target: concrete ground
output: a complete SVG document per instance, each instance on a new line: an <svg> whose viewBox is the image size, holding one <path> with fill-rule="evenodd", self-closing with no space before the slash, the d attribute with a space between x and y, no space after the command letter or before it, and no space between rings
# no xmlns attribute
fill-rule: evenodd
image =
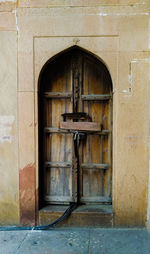
<svg viewBox="0 0 150 254"><path fill-rule="evenodd" d="M5 232L0 230L0 254L53 254L150 254L150 236L146 229L115 229L89 228L57 228L47 231L9 231Z"/></svg>

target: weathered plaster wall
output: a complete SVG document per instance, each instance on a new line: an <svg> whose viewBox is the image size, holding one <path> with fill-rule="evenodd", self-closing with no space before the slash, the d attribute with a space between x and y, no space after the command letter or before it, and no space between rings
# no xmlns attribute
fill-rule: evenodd
<svg viewBox="0 0 150 254"><path fill-rule="evenodd" d="M149 156L149 110L150 92L149 75L150 71L149 18L150 0L108 0L79 0L75 1L69 0L19 0L15 9L16 1L0 1L0 42L2 46L0 50L4 64L0 71L6 75L6 80L1 82L0 107L1 115L14 116L7 125L13 124L12 128L8 128L10 139L0 144L3 154L0 166L1 178L1 203L7 200L8 206L15 205L14 218L8 215L4 219L4 213L0 212L0 220L7 224L11 218L11 222L17 223L20 215L22 224L34 224L38 205L38 128L37 95L38 89L37 84L40 71L45 62L58 52L76 44L92 52L104 60L111 74L114 86L113 111L113 192L114 225L135 226L145 225L147 216ZM19 133L19 159L17 155L17 133ZM17 83L17 38L18 40L18 88ZM17 91L18 95L18 131L17 128ZM19 165L19 171L20 183L18 188L18 172L17 161ZM20 212L18 206L19 187L20 189ZM3 204L0 211L7 210L7 206Z"/></svg>
<svg viewBox="0 0 150 254"><path fill-rule="evenodd" d="M132 65L132 86L131 91L126 94L122 94L118 100L118 108L117 147L116 162L117 164L118 172L115 172L117 179L118 179L115 191L116 193L116 205L115 210L117 214L116 219L117 224L127 225L127 221L129 225L144 225L146 221L147 203L147 197L148 165L148 135L149 121L148 116L150 96L149 85L149 77L148 73L149 69L149 60L138 59L140 60L133 60ZM144 83L144 89L142 88Z"/></svg>
<svg viewBox="0 0 150 254"><path fill-rule="evenodd" d="M20 1L18 13L19 39L19 89L21 96L29 95L28 103L32 106L32 97L34 93L36 100L37 82L40 71L45 62L51 57L62 50L76 44L91 51L104 60L108 67L112 76L114 87L114 113L113 148L113 204L115 216L115 225L144 225L146 221L147 203L148 157L148 128L149 120L147 117L147 112L149 88L148 71L147 66L150 62L144 60L149 57L148 18L149 20L147 3L143 4L139 0L138 4L131 5L131 2L121 1L117 4L113 6L108 5L108 1L104 6L100 6L100 1L94 1L86 2L86 8L82 8L82 2L76 2L76 7L72 8L68 5L75 2L65 1L66 7L62 9L60 2L56 1L48 1L49 8L41 1ZM37 150L36 148L36 154L32 153L22 154L20 161L22 164L21 168L31 163L38 165ZM20 143L24 152L28 146L24 142L25 139L24 134L20 136ZM32 135L33 128L37 138L37 128L33 126L27 130L28 135ZM37 140L33 137L30 141L30 147L37 147ZM37 104L35 110L35 120L37 117ZM22 66L28 66L22 72ZM29 114L33 115L34 107ZM57 8L52 7L57 4Z"/></svg>
<svg viewBox="0 0 150 254"><path fill-rule="evenodd" d="M12 12L0 12L0 224L19 224L19 209L18 172L18 149L17 126L17 65L17 38L15 16ZM0 5L1 8L1 2Z"/></svg>
<svg viewBox="0 0 150 254"><path fill-rule="evenodd" d="M14 10L15 8L16 10L16 4L17 0L0 0L0 12L9 12Z"/></svg>
<svg viewBox="0 0 150 254"><path fill-rule="evenodd" d="M13 13L13 10L16 6L15 1L0 1L0 224L19 224L19 199L18 176L18 147L17 124L17 61L17 41L16 22L15 13Z"/></svg>

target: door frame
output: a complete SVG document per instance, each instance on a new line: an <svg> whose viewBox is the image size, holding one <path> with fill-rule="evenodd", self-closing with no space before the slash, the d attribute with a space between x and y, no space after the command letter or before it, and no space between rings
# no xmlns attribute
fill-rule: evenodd
<svg viewBox="0 0 150 254"><path fill-rule="evenodd" d="M43 60L46 58L42 58L42 61L40 61L41 57L40 52L40 48L36 53L37 56L34 60L34 90L30 92L19 92L19 98L18 102L19 112L19 146L20 150L19 155L19 164L20 172L19 176L20 204L20 223L23 224L35 225L38 221L40 205L39 204L39 170L38 147L39 143L38 138L39 134L38 133L38 94L40 79L41 74L44 66L50 61L55 58L56 53L61 54L64 49L62 44L62 50L59 49L57 52L51 51L51 44L50 47L50 54L46 55L47 61ZM114 64L117 60L116 55L110 55L100 52L96 55L83 47L80 48L84 50L93 55L102 62L104 63L108 70L111 75L112 80L112 84L114 84L113 80L117 80L117 76L116 67L114 70ZM30 107L29 114L24 115L22 120L22 112L25 111L26 113L26 101ZM26 169L30 168L30 175L29 179ZM25 186L23 178L28 178L27 183ZM112 192L114 196L114 182L112 185ZM117 111L114 107L115 104L113 99L113 111ZM67 51L70 47L70 43L66 45ZM61 38L57 37L56 40L61 41ZM26 198L22 195L26 192ZM112 140L115 130L113 129ZM71 37L67 38L68 43ZM112 149L114 152L114 143ZM71 47L75 46L74 42ZM84 39L88 40L88 36ZM112 166L113 174L114 176L114 171ZM114 197L112 197L112 201L114 201ZM30 142L26 143L27 139ZM112 65L112 59L114 60ZM108 66L107 61L109 64L109 69ZM112 164L113 162L113 158L112 156ZM112 113L112 118L114 115ZM109 62L109 58L111 61Z"/></svg>
<svg viewBox="0 0 150 254"><path fill-rule="evenodd" d="M87 51L86 50L76 46L72 46L74 47L71 47L66 50L61 52L53 57L54 58L49 59L43 67L40 74L39 79L39 88L42 84L41 85L42 81L41 80L44 72L47 65L52 62L52 64L54 60L58 58L59 60L59 55L61 58L61 55L65 54L67 52L71 52L72 49L77 49L81 50L81 54L82 53L82 51L84 56L84 51L87 56L85 57L89 57L90 60L90 56L92 56L94 62L94 59L98 59L98 61L104 65L108 73L108 75L110 75L111 83L110 82L111 88L111 95L112 97L112 81L111 76L106 66L103 62L94 55ZM42 170L39 169L39 203L39 207L42 207L44 205L42 201L41 202L43 194L42 191L42 184L41 180L42 178L41 174ZM111 138L107 139L111 142L110 148L111 146L110 158L111 164L110 162L111 171L112 173L112 128L113 130L112 125L113 124L109 124L111 125L110 132L111 130ZM111 101L109 103L109 108L111 105L111 109L110 109L108 114L110 118L110 113L111 115L111 120L113 117L112 112L113 104L112 102L113 98L111 97ZM39 91L38 105L39 113L39 117L41 113L40 110L41 104L40 100L42 100L42 97L40 98L41 95ZM39 144L43 142L40 141L41 138L41 134L39 132ZM40 124L40 116L38 119ZM41 160L42 162L42 159L40 159L39 162L39 164ZM39 151L39 155L40 157L40 153ZM111 172L111 176L112 178L112 174ZM112 190L112 185L111 188ZM98 62L97 63L98 65ZM40 149L39 150L40 152ZM40 169L40 166L39 167Z"/></svg>

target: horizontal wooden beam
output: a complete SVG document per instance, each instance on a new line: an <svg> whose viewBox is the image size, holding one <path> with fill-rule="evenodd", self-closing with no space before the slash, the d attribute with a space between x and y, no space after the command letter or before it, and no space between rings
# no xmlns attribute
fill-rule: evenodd
<svg viewBox="0 0 150 254"><path fill-rule="evenodd" d="M94 100L98 101L109 100L112 96L109 94L101 94L103 95L99 94L95 95L97 94L91 94L89 95L81 95L81 99L84 100L89 100L96 101Z"/></svg>
<svg viewBox="0 0 150 254"><path fill-rule="evenodd" d="M44 199L46 199L44 200L50 203L51 202L55 203L53 202L69 202L73 201L72 196L55 196L45 195Z"/></svg>
<svg viewBox="0 0 150 254"><path fill-rule="evenodd" d="M71 130L75 130L79 131L77 130L88 131L100 131L100 124L96 122L60 122L60 128L65 129Z"/></svg>
<svg viewBox="0 0 150 254"><path fill-rule="evenodd" d="M72 97L72 93L70 92L45 92L44 95L44 97L49 98L57 99L58 98L70 98ZM91 94L89 95L81 95L81 99L84 100L109 100L112 96L109 94Z"/></svg>
<svg viewBox="0 0 150 254"><path fill-rule="evenodd" d="M108 169L109 168L109 164L102 164L88 163L82 163L81 166L81 168L94 169Z"/></svg>
<svg viewBox="0 0 150 254"><path fill-rule="evenodd" d="M45 127L44 130L45 133L53 133L64 134L62 133L66 134L70 134L70 131L63 129L57 128Z"/></svg>
<svg viewBox="0 0 150 254"><path fill-rule="evenodd" d="M46 161L45 164L46 167L61 168L68 168L66 167L71 168L72 166L72 162L56 162ZM103 164L87 163L82 163L81 166L81 168L94 169L107 169L109 168L109 164Z"/></svg>
<svg viewBox="0 0 150 254"><path fill-rule="evenodd" d="M54 133L61 134L70 134L75 132L73 131L64 129L56 128L49 127L45 127L44 130L45 133L50 133L50 134ZM108 130L101 130L103 131L92 132L88 131L88 134L91 135L107 135L111 132ZM80 134L80 131L79 132Z"/></svg>
<svg viewBox="0 0 150 254"><path fill-rule="evenodd" d="M54 162L46 161L45 163L45 167L56 168L71 168L72 167L72 163L70 162Z"/></svg>
<svg viewBox="0 0 150 254"><path fill-rule="evenodd" d="M71 98L72 97L72 93L70 92L60 93L62 92L46 92L45 94L44 92L44 97L47 98L55 99L60 98L60 99L63 98Z"/></svg>
<svg viewBox="0 0 150 254"><path fill-rule="evenodd" d="M81 199L81 202L88 202L93 203L91 202L96 203L111 203L112 202L111 197L107 197L99 196L101 197L96 196L94 197L81 197L80 201Z"/></svg>

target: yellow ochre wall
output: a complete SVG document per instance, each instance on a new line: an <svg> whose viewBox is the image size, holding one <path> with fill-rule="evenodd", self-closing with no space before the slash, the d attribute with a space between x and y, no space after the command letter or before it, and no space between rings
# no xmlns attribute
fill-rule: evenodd
<svg viewBox="0 0 150 254"><path fill-rule="evenodd" d="M21 0L0 0L0 224L4 225L27 224L34 225L37 216L38 198L38 116L37 98L39 73L46 61L56 54L69 47L77 45L91 52L104 61L111 74L113 85L113 202L114 226L145 226L150 224L149 213L150 209L148 191L149 167L149 152L150 136L149 132L150 122L150 22L149 14L150 8L150 0Z"/></svg>

